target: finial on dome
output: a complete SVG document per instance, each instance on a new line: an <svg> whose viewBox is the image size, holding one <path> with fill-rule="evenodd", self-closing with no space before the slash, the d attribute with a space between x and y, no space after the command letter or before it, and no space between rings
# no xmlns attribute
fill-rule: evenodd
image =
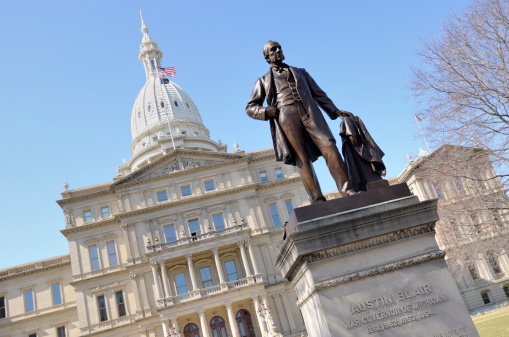
<svg viewBox="0 0 509 337"><path fill-rule="evenodd" d="M149 30L148 29L145 24L143 17L142 11L140 8L140 16L142 25L141 32L144 33L148 33Z"/></svg>

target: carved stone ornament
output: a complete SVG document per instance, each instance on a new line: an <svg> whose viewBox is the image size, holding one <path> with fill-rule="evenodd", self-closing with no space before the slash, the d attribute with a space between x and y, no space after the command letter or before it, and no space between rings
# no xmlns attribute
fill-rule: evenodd
<svg viewBox="0 0 509 337"><path fill-rule="evenodd" d="M141 278L143 275L143 273L130 273L129 276L130 280L131 279Z"/></svg>
<svg viewBox="0 0 509 337"><path fill-rule="evenodd" d="M67 208L64 212L66 223L66 228L75 227L74 220L72 215L72 211L68 209Z"/></svg>
<svg viewBox="0 0 509 337"><path fill-rule="evenodd" d="M176 171L201 167L214 163L213 161L195 161L192 159L179 158L172 161L172 162L149 174L144 175L132 181L142 181L166 175Z"/></svg>
<svg viewBox="0 0 509 337"><path fill-rule="evenodd" d="M405 268L422 263L445 257L445 251L441 250L416 256L406 259L383 265L378 266L353 273L341 276L325 281L315 283L312 287L309 288L307 294L298 300L297 304L299 307L316 292L347 283L382 274Z"/></svg>

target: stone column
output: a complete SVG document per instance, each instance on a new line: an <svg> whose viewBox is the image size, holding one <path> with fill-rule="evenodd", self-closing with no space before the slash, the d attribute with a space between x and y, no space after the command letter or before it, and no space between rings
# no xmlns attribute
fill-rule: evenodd
<svg viewBox="0 0 509 337"><path fill-rule="evenodd" d="M128 263L132 263L133 261L131 252L131 248L128 231L131 224L125 223L127 224L121 224L120 226L122 230L123 237L125 246L126 246L127 257L127 261Z"/></svg>
<svg viewBox="0 0 509 337"><path fill-rule="evenodd" d="M141 278L144 275L141 273L137 274L130 274L129 277L132 281L132 287L134 294L135 297L136 313L137 316L142 316L143 318L144 314L142 308L142 304L141 299L139 293L138 283L137 279Z"/></svg>
<svg viewBox="0 0 509 337"><path fill-rule="evenodd" d="M233 314L232 304L230 301L229 303L225 303L226 309L227 309L228 319L233 337L240 337L239 334L234 313Z"/></svg>
<svg viewBox="0 0 509 337"><path fill-rule="evenodd" d="M248 277L253 275L252 274L249 264L249 263L246 252L244 246L244 242L239 242L238 245L240 250L243 263L246 272L246 276Z"/></svg>
<svg viewBox="0 0 509 337"><path fill-rule="evenodd" d="M262 336L266 336L268 332L267 330L267 326L265 322L265 319L261 313L259 300L257 296L252 297L252 298L254 305L258 323L260 331L262 332Z"/></svg>
<svg viewBox="0 0 509 337"><path fill-rule="evenodd" d="M260 273L257 267L256 258L255 258L253 249L252 242L251 240L247 240L247 244L248 248L249 256L251 260L254 271L254 275L256 275L260 274Z"/></svg>
<svg viewBox="0 0 509 337"><path fill-rule="evenodd" d="M218 249L216 246L213 250L214 258L218 274L220 281L220 283L224 283L226 282L222 267L221 262L219 256Z"/></svg>
<svg viewBox="0 0 509 337"><path fill-rule="evenodd" d="M198 288L196 276L192 259L192 255L186 255L186 257L188 264L193 290L198 290Z"/></svg>
<svg viewBox="0 0 509 337"><path fill-rule="evenodd" d="M205 315L205 310L200 310L196 312L199 314L199 315L202 337L210 337L208 326Z"/></svg>
<svg viewBox="0 0 509 337"><path fill-rule="evenodd" d="M172 296L170 284L167 272L165 265L165 261L161 261L160 263L160 267L162 276L165 294L166 299L167 298Z"/></svg>
<svg viewBox="0 0 509 337"><path fill-rule="evenodd" d="M158 273L157 270L157 266L159 265L155 262L152 262L151 265L152 272L154 280L154 284L155 284L157 300L162 299L162 291Z"/></svg>
<svg viewBox="0 0 509 337"><path fill-rule="evenodd" d="M166 319L164 319L160 322L162 323L163 335L164 336L166 337L167 336L169 332L168 327L168 323L167 325Z"/></svg>
<svg viewBox="0 0 509 337"><path fill-rule="evenodd" d="M288 296L286 292L280 294L283 304L288 321L292 332L295 332L297 329L293 316L289 302L287 296Z"/></svg>
<svg viewBox="0 0 509 337"><path fill-rule="evenodd" d="M169 319L170 323L170 332L172 329L176 332L180 331L179 330L178 324L177 322L177 318L175 317L173 317Z"/></svg>

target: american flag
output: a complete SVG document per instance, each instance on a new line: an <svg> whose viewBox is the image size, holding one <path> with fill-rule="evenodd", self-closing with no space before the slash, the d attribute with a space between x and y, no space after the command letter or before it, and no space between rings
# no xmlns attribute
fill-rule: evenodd
<svg viewBox="0 0 509 337"><path fill-rule="evenodd" d="M176 73L176 71L174 67L167 67L163 68L158 68L159 72L159 77L169 76L170 77L174 77Z"/></svg>

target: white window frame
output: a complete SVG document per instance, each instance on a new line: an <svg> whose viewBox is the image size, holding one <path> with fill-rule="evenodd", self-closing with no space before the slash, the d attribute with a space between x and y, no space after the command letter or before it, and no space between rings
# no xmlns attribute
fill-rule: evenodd
<svg viewBox="0 0 509 337"><path fill-rule="evenodd" d="M180 193L182 197L188 197L193 195L192 187L191 184L184 184L179 186L180 190ZM189 194L184 195L184 190L185 188L189 188Z"/></svg>
<svg viewBox="0 0 509 337"><path fill-rule="evenodd" d="M109 206L108 205L104 205L100 207L101 217L102 218L104 219L112 217L111 216L111 211ZM107 217L106 215L105 217L104 214L103 209L107 209L108 213Z"/></svg>
<svg viewBox="0 0 509 337"><path fill-rule="evenodd" d="M21 289L23 301L24 313L35 313L37 310L36 302L36 298L34 288L34 286L31 286ZM30 290L31 292L32 300L33 310L29 311L27 311L27 305L26 296L25 292Z"/></svg>
<svg viewBox="0 0 509 337"><path fill-rule="evenodd" d="M117 246L115 240L109 240L105 242L107 257L108 255L108 266L111 267L115 267L120 265L119 257L118 252ZM109 251L109 244L111 243L113 244L115 259L116 257L116 264L114 265L111 264L111 255Z"/></svg>
<svg viewBox="0 0 509 337"><path fill-rule="evenodd" d="M203 181L204 187L205 192L211 192L217 190L217 189L214 179L207 179ZM207 189L207 183L212 183L213 187L213 189Z"/></svg>
<svg viewBox="0 0 509 337"><path fill-rule="evenodd" d="M169 201L169 195L167 190L165 189L160 189L155 191L155 201L156 199L157 203L161 203ZM165 198L167 199L159 201L159 193L165 193L163 194L167 197Z"/></svg>
<svg viewBox="0 0 509 337"><path fill-rule="evenodd" d="M86 223L93 221L94 217L93 218L93 213L91 208L88 209L84 210L83 211L83 222ZM86 213L90 213L90 218L88 221L87 218Z"/></svg>
<svg viewBox="0 0 509 337"><path fill-rule="evenodd" d="M100 270L102 265L101 263L99 246L97 242L96 243L90 244L87 248L89 257L90 271L92 272ZM90 250L94 245L96 250L97 255L98 267L97 269L94 269L93 264L93 260L91 254L90 255L91 251Z"/></svg>
<svg viewBox="0 0 509 337"><path fill-rule="evenodd" d="M274 173L277 180L284 179L285 177L284 172L282 167L278 167L274 168ZM282 176L278 177L278 171L282 172L281 173L281 175Z"/></svg>
<svg viewBox="0 0 509 337"><path fill-rule="evenodd" d="M63 289L60 281L59 280L55 280L51 282L50 283L51 300L52 306L58 306L64 304L63 293ZM54 302L54 298L53 285L56 285L54 284L58 284L59 289L60 293L60 304L55 304Z"/></svg>
<svg viewBox="0 0 509 337"><path fill-rule="evenodd" d="M267 170L261 170L257 172L259 173L258 174L260 181L260 183L267 183L269 182L269 178L268 175ZM263 175L265 176L263 179Z"/></svg>

